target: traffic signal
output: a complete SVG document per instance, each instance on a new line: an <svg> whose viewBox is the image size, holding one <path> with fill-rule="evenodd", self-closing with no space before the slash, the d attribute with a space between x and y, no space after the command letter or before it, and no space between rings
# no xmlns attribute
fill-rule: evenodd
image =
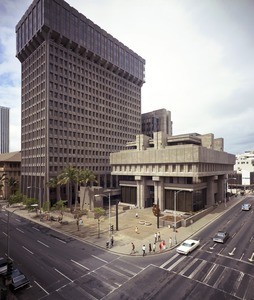
<svg viewBox="0 0 254 300"><path fill-rule="evenodd" d="M112 225L110 225L110 231L113 232L114 230L114 226Z"/></svg>

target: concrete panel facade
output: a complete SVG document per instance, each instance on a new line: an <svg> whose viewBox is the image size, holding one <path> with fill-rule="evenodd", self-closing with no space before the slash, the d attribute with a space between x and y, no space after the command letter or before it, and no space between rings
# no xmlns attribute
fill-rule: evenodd
<svg viewBox="0 0 254 300"><path fill-rule="evenodd" d="M232 172L235 161L235 156L226 152L217 150L219 144L214 142L214 138L213 134L202 135L196 134L189 134L178 136L170 136L166 135L162 132L155 132L153 139L143 135L138 135L135 142L128 142L129 150L124 150L110 155L110 163L112 167L112 176L118 175L120 179L119 184L120 187L124 182L125 190L128 185L128 178L134 178L136 183L137 192L136 197L136 205L139 207L151 206L151 202L158 203L161 209L173 209L171 200L166 197L173 197L175 191L182 191L185 203L183 207L190 207L195 211L213 205L217 202L224 200L225 188L225 178ZM145 190L146 188L148 193L140 193ZM131 186L133 189L133 180L131 180ZM173 191L173 193L165 192L166 191ZM220 145L223 146L222 139Z"/></svg>

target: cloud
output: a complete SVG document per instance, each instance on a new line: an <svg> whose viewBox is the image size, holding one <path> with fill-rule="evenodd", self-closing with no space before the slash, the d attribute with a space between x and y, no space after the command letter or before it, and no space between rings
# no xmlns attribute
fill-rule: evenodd
<svg viewBox="0 0 254 300"><path fill-rule="evenodd" d="M146 82L142 89L142 113L162 108L171 111L174 134L193 132L204 133L214 133L216 137L223 137L226 151L232 153L240 153L253 147L253 128L252 123L254 90L253 85L254 75L253 36L254 20L253 16L254 4L253 0L243 0L239 1L225 0L221 1L213 0L155 0L88 0L84 1L76 0L66 1L77 10L141 56L146 60ZM1 104L11 107L12 125L11 143L15 149L21 143L16 141L20 140L20 64L15 55L15 26L32 1L26 0L1 0L0 5L0 98Z"/></svg>

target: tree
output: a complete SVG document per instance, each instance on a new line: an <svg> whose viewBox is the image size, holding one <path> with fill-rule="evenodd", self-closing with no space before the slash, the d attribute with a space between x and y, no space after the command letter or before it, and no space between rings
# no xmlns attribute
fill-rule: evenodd
<svg viewBox="0 0 254 300"><path fill-rule="evenodd" d="M104 215L105 215L105 210L103 208L99 207L95 207L94 210L94 218L98 220L98 238L100 238L100 217Z"/></svg>
<svg viewBox="0 0 254 300"><path fill-rule="evenodd" d="M77 182L81 185L84 184L86 188L87 187L89 188L95 183L97 183L96 177L92 171L88 169L81 169L79 173L79 182ZM91 202L91 199L90 200ZM84 201L83 202L84 204ZM91 208L91 205L90 206Z"/></svg>
<svg viewBox="0 0 254 300"><path fill-rule="evenodd" d="M25 202L26 196L25 196L19 192L15 192L17 193L10 195L9 199L8 200L9 205L13 205L12 204Z"/></svg>
<svg viewBox="0 0 254 300"><path fill-rule="evenodd" d="M16 179L12 177L8 179L7 182L7 183L10 188L11 195L13 195L16 191L19 184L19 181Z"/></svg>
<svg viewBox="0 0 254 300"><path fill-rule="evenodd" d="M76 186L77 182L78 170L72 166L68 166L62 170L62 172L58 175L57 179L57 183L60 185L67 185L69 193L68 204L69 207L71 207L72 201L72 188L74 184L75 190L75 202L76 204L77 194L77 190Z"/></svg>
<svg viewBox="0 0 254 300"><path fill-rule="evenodd" d="M7 179L6 174L5 173L1 175L0 178L0 192L2 192L3 188L5 185L5 183ZM6 198L6 195L5 196Z"/></svg>

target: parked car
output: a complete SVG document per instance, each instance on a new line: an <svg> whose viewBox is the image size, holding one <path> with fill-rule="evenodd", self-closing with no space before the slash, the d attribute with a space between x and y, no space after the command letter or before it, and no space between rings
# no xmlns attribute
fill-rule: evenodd
<svg viewBox="0 0 254 300"><path fill-rule="evenodd" d="M178 247L177 247L176 251L181 254L188 255L190 253L200 245L200 241L198 240L194 240L190 239L185 241Z"/></svg>
<svg viewBox="0 0 254 300"><path fill-rule="evenodd" d="M250 203L246 203L242 205L242 211L249 211L251 208L251 204Z"/></svg>
<svg viewBox="0 0 254 300"><path fill-rule="evenodd" d="M226 241L229 237L229 233L226 231L218 231L216 235L213 237L213 241L215 242L222 243L226 242Z"/></svg>
<svg viewBox="0 0 254 300"><path fill-rule="evenodd" d="M0 275L5 275L7 272L7 260L5 258L1 257L0 258Z"/></svg>
<svg viewBox="0 0 254 300"><path fill-rule="evenodd" d="M11 279L11 283L10 285L13 290L17 290L27 285L29 285L30 282L29 279L17 268L12 271Z"/></svg>

